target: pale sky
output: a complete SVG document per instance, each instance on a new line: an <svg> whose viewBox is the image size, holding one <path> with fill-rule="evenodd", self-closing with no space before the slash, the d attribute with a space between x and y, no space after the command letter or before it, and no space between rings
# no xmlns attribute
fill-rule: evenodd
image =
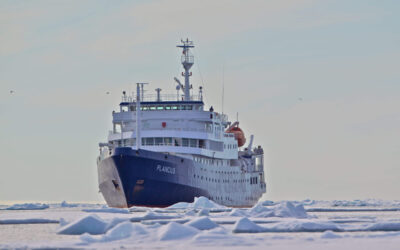
<svg viewBox="0 0 400 250"><path fill-rule="evenodd" d="M180 52L176 47L181 38L191 38L196 45L192 82L195 88L204 86L206 106L213 105L216 111L221 111L222 79L225 83L224 111L234 121L238 111L240 123L247 136L255 134L255 144L264 146L268 192L262 199L362 199L366 198L399 199L400 184L400 1L335 0L194 1L183 0L155 1L11 1L0 0L0 200L75 201L103 201L97 186L96 158L98 153L98 142L104 142L111 127L111 111L118 108L121 92L133 90L135 82L150 82L147 93L155 93L154 88L161 87L164 93L176 93L173 77L181 75Z"/></svg>

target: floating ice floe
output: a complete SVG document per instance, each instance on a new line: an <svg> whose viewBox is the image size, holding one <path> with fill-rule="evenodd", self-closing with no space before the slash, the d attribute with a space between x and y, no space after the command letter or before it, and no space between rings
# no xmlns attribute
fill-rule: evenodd
<svg viewBox="0 0 400 250"><path fill-rule="evenodd" d="M187 209L191 208L200 209L206 208L204 209L221 210L225 210L228 208L227 207L220 205L212 201L205 197L201 196L202 197L195 197L194 202L190 203L186 202L179 202L167 208L172 209Z"/></svg>
<svg viewBox="0 0 400 250"><path fill-rule="evenodd" d="M121 218L115 217L117 218L113 218L111 221L111 222L108 223L106 228L105 231L107 231L119 224L127 221L131 221L130 220L129 218Z"/></svg>
<svg viewBox="0 0 400 250"><path fill-rule="evenodd" d="M197 229L202 230L208 230L213 229L220 226L212 221L206 216L203 216L199 218L196 218L186 223L185 225L191 226Z"/></svg>
<svg viewBox="0 0 400 250"><path fill-rule="evenodd" d="M76 207L79 205L77 204L67 203L66 201L62 201L60 204L60 207L69 208Z"/></svg>
<svg viewBox="0 0 400 250"><path fill-rule="evenodd" d="M207 209L202 209L198 211L197 216L209 216L209 212L211 212Z"/></svg>
<svg viewBox="0 0 400 250"><path fill-rule="evenodd" d="M376 222L378 223L373 223L363 227L361 227L359 231L400 231L400 222Z"/></svg>
<svg viewBox="0 0 400 250"><path fill-rule="evenodd" d="M132 235L147 235L148 231L141 225L136 223L132 223L128 221L120 224L110 230L104 235L103 239L104 241L108 241L117 240L129 237Z"/></svg>
<svg viewBox="0 0 400 250"><path fill-rule="evenodd" d="M274 213L276 217L289 217L302 218L306 218L308 217L307 213L302 204L300 204L294 205L293 203L289 202L284 202L274 207Z"/></svg>
<svg viewBox="0 0 400 250"><path fill-rule="evenodd" d="M57 220L48 219L40 218L27 218L25 219L2 219L0 220L0 224L42 224L55 223L59 223L59 221Z"/></svg>
<svg viewBox="0 0 400 250"><path fill-rule="evenodd" d="M229 216L241 217L245 217L249 215L248 214L246 210L242 209L235 208L237 209L233 209L229 214Z"/></svg>
<svg viewBox="0 0 400 250"><path fill-rule="evenodd" d="M293 203L289 202L284 202L274 206L265 207L262 203L258 203L254 206L248 210L240 209L235 209L231 211L230 216L245 217L255 217L259 218L274 217L284 217L303 218L307 218L309 217L302 204L298 204L294 205Z"/></svg>
<svg viewBox="0 0 400 250"><path fill-rule="evenodd" d="M127 209L123 208L119 208L103 207L105 208L99 208L87 209L83 209L81 210L85 212L98 213L117 213L128 214L131 212Z"/></svg>
<svg viewBox="0 0 400 250"><path fill-rule="evenodd" d="M196 214L196 210L192 209L190 209L184 213L186 214L184 215L189 216L195 216Z"/></svg>
<svg viewBox="0 0 400 250"><path fill-rule="evenodd" d="M59 220L59 224L61 228L62 227L68 224L68 223L64 218L60 218Z"/></svg>
<svg viewBox="0 0 400 250"><path fill-rule="evenodd" d="M168 215L157 213L156 213L149 211L144 216L138 217L134 217L129 220L132 222L138 222L146 220L152 220L169 219L176 219L181 218L181 216L175 215Z"/></svg>
<svg viewBox="0 0 400 250"><path fill-rule="evenodd" d="M15 204L11 206L4 208L7 210L41 210L49 208L49 205L45 204L37 203L26 203L22 204Z"/></svg>
<svg viewBox="0 0 400 250"><path fill-rule="evenodd" d="M304 199L306 200L301 201L301 204L308 206L314 205L318 202L317 201L308 199Z"/></svg>
<svg viewBox="0 0 400 250"><path fill-rule="evenodd" d="M322 240L323 239L333 239L342 238L342 236L337 233L334 232L330 230L326 231L321 235Z"/></svg>
<svg viewBox="0 0 400 250"><path fill-rule="evenodd" d="M330 205L336 207L367 207L365 206L372 207L382 206L391 207L398 207L400 206L400 202L398 201L388 201L376 199L367 199L365 200L354 200L350 201L346 200L336 200L332 201Z"/></svg>
<svg viewBox="0 0 400 250"><path fill-rule="evenodd" d="M305 220L296 220L277 223L271 226L263 227L258 225L254 222L245 217L237 221L232 232L237 233L248 233L271 232L323 232L328 230L335 231L344 231L333 223L328 222Z"/></svg>
<svg viewBox="0 0 400 250"><path fill-rule="evenodd" d="M131 212L146 212L150 210L149 208L143 207L138 207L132 206L134 207L130 207L129 210Z"/></svg>
<svg viewBox="0 0 400 250"><path fill-rule="evenodd" d="M400 236L400 232L389 232L385 233L375 234L371 234L364 236L367 238L379 238L394 237L398 237ZM360 237L359 235L358 237Z"/></svg>
<svg viewBox="0 0 400 250"><path fill-rule="evenodd" d="M195 235L200 232L200 231L193 227L185 225L183 225L173 222L159 228L158 235L159 233L159 239L162 241L173 240L182 239L194 236Z"/></svg>
<svg viewBox="0 0 400 250"><path fill-rule="evenodd" d="M329 230L337 232L340 232L344 230L335 224L331 222L324 221L310 220L291 220L293 221L289 221L277 223L271 226L265 227L265 232L323 232Z"/></svg>
<svg viewBox="0 0 400 250"><path fill-rule="evenodd" d="M277 204L273 201L267 200L260 203L264 206L272 206Z"/></svg>
<svg viewBox="0 0 400 250"><path fill-rule="evenodd" d="M235 233L255 233L264 232L265 230L266 229L256 224L247 218L245 217L240 219L236 222L232 231Z"/></svg>
<svg viewBox="0 0 400 250"><path fill-rule="evenodd" d="M107 223L101 219L101 218L94 214L92 214L78 219L59 228L57 232L58 234L79 235L84 233L95 234L102 234L106 232L107 227Z"/></svg>
<svg viewBox="0 0 400 250"><path fill-rule="evenodd" d="M309 208L305 211L310 212L391 212L400 211L400 207L382 208L361 208L357 207L353 208L336 208L320 207L314 208L316 207L312 208Z"/></svg>
<svg viewBox="0 0 400 250"><path fill-rule="evenodd" d="M85 242L89 243L98 242L107 242L119 240L123 239L128 238L134 235L148 235L148 231L141 225L127 221L122 223L121 223L116 226L105 233L104 235L100 236L93 236L87 233L81 235L80 239Z"/></svg>

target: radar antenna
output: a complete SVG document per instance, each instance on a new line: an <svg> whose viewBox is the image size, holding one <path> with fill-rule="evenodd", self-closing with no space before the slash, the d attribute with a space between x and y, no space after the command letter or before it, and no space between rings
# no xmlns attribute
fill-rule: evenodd
<svg viewBox="0 0 400 250"><path fill-rule="evenodd" d="M193 41L189 41L189 39L186 39L186 41L181 39L182 45L178 45L176 46L183 49L181 58L181 62L186 72L182 72L182 76L186 77L185 78L185 84L183 89L184 91L184 100L186 101L190 101L190 85L189 78L192 74L193 73L189 71L192 66L194 63L194 56L190 53L190 48L194 48Z"/></svg>

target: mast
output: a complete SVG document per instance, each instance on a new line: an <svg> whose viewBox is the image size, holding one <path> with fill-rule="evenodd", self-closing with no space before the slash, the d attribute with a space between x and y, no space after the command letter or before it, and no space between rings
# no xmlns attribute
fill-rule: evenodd
<svg viewBox="0 0 400 250"><path fill-rule="evenodd" d="M142 83L137 83L137 87L136 108L136 150L140 150L139 149L141 146L140 127L140 122L141 124L140 117L140 84Z"/></svg>
<svg viewBox="0 0 400 250"><path fill-rule="evenodd" d="M181 39L182 45L178 45L176 46L183 49L183 50L181 58L181 62L185 70L184 74L182 71L182 76L186 77L185 78L184 93L184 100L186 101L190 101L190 86L189 77L193 74L189 71L190 69L194 63L194 58L190 51L190 48L194 48L193 41L189 41L188 38L186 41Z"/></svg>

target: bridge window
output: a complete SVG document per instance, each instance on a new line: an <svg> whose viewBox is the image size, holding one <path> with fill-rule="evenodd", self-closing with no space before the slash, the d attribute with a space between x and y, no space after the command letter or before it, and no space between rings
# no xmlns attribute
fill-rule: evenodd
<svg viewBox="0 0 400 250"><path fill-rule="evenodd" d="M164 144L167 145L172 146L172 138L164 138Z"/></svg>
<svg viewBox="0 0 400 250"><path fill-rule="evenodd" d="M197 147L197 140L195 139L190 139L190 147Z"/></svg>
<svg viewBox="0 0 400 250"><path fill-rule="evenodd" d="M204 140L199 140L199 148L205 148L205 145Z"/></svg>
<svg viewBox="0 0 400 250"><path fill-rule="evenodd" d="M165 108L162 106L157 106L157 110L163 110Z"/></svg>
<svg viewBox="0 0 400 250"><path fill-rule="evenodd" d="M163 145L163 138L162 137L159 137L155 138L155 145Z"/></svg>
<svg viewBox="0 0 400 250"><path fill-rule="evenodd" d="M154 138L144 138L145 140L144 141L144 145L153 146L154 144ZM143 140L142 141L143 143Z"/></svg>
<svg viewBox="0 0 400 250"><path fill-rule="evenodd" d="M182 138L182 146L184 147L188 147L189 145L189 139L185 138Z"/></svg>

